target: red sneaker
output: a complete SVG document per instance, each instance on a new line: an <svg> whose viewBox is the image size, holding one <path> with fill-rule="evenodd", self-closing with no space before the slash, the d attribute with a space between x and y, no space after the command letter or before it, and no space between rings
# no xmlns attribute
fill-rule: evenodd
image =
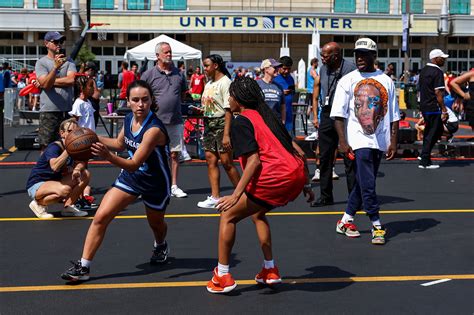
<svg viewBox="0 0 474 315"><path fill-rule="evenodd" d="M84 195L83 198L87 200L90 204L94 204L95 202L95 197L88 195Z"/></svg>
<svg viewBox="0 0 474 315"><path fill-rule="evenodd" d="M223 276L218 276L217 266L215 269L214 267L213 275L212 279L208 282L207 287L208 292L212 293L217 294L227 293L233 290L237 285L231 274L229 273Z"/></svg>
<svg viewBox="0 0 474 315"><path fill-rule="evenodd" d="M279 272L278 268L275 266L274 268L266 269L263 267L261 271L255 276L255 281L258 283L271 285L272 284L277 284L282 282Z"/></svg>

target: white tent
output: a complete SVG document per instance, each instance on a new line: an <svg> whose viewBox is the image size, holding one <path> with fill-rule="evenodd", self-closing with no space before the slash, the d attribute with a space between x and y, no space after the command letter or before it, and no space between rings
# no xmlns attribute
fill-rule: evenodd
<svg viewBox="0 0 474 315"><path fill-rule="evenodd" d="M159 42L166 42L170 44L172 51L172 59L176 61L177 60L202 59L202 53L201 51L182 43L165 35L161 35L151 40L131 49L127 50L124 56L124 59L131 60L143 60L146 58L149 60L156 60L155 47Z"/></svg>

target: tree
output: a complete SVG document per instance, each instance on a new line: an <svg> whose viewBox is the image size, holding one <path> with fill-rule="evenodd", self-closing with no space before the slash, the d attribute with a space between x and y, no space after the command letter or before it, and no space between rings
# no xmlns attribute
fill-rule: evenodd
<svg viewBox="0 0 474 315"><path fill-rule="evenodd" d="M84 44L79 51L79 52L75 60L77 64L81 64L86 63L86 62L95 60L96 56L96 55L92 53L86 44Z"/></svg>

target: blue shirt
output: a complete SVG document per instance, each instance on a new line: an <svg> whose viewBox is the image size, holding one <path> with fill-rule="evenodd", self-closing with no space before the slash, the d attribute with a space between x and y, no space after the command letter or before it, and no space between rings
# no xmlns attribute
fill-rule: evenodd
<svg viewBox="0 0 474 315"><path fill-rule="evenodd" d="M31 171L30 175L27 181L26 188L27 190L35 184L40 182L51 181L60 181L63 176L63 171L66 171L68 166L73 166L73 160L69 156L65 165L62 170L55 172L51 167L49 162L51 159L59 157L63 151L62 147L56 142L53 142L48 145Z"/></svg>
<svg viewBox="0 0 474 315"><path fill-rule="evenodd" d="M281 118L281 105L283 101L283 92L279 87L279 86L273 83L267 83L261 79L262 80L257 80L257 82L265 96L265 102L272 110L277 116L279 118Z"/></svg>
<svg viewBox="0 0 474 315"><path fill-rule="evenodd" d="M292 115L292 108L293 96L295 92L295 83L293 77L289 74L285 77L280 74L276 77L275 76L273 83L277 84L282 90L283 91L289 89L291 86L292 92L284 96L286 107L286 121L285 125L287 125L287 129L288 129L288 125L292 125L293 118Z"/></svg>

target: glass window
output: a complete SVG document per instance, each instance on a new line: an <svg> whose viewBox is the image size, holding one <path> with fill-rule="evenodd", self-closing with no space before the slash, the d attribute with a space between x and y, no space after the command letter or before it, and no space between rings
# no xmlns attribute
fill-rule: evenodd
<svg viewBox="0 0 474 315"><path fill-rule="evenodd" d="M61 8L61 4L62 5L60 0L38 0L37 4L38 8Z"/></svg>
<svg viewBox="0 0 474 315"><path fill-rule="evenodd" d="M412 49L411 52L411 57L417 58L421 57L421 50L419 49Z"/></svg>
<svg viewBox="0 0 474 315"><path fill-rule="evenodd" d="M114 55L114 51L113 47L103 47L103 55Z"/></svg>
<svg viewBox="0 0 474 315"><path fill-rule="evenodd" d="M128 10L150 10L150 1L148 0L128 0L127 5Z"/></svg>
<svg viewBox="0 0 474 315"><path fill-rule="evenodd" d="M37 51L36 46L27 46L26 49L26 54L29 55L36 55Z"/></svg>
<svg viewBox="0 0 474 315"><path fill-rule="evenodd" d="M469 38L467 37L459 37L458 39L458 43L461 44L469 44Z"/></svg>
<svg viewBox="0 0 474 315"><path fill-rule="evenodd" d="M455 71L459 70L457 68L457 62L455 61L448 61L448 71Z"/></svg>
<svg viewBox="0 0 474 315"><path fill-rule="evenodd" d="M410 36L410 43L416 43L421 44L422 42L422 37L420 36Z"/></svg>
<svg viewBox="0 0 474 315"><path fill-rule="evenodd" d="M450 58L456 58L458 57L457 50L448 50L448 54Z"/></svg>
<svg viewBox="0 0 474 315"><path fill-rule="evenodd" d="M91 52L95 55L102 55L102 47L91 47Z"/></svg>
<svg viewBox="0 0 474 315"><path fill-rule="evenodd" d="M345 12L354 13L355 11L356 5L356 1L354 0L334 0L334 12Z"/></svg>
<svg viewBox="0 0 474 315"><path fill-rule="evenodd" d="M387 49L379 49L377 53L377 56L381 58L386 58L388 55Z"/></svg>
<svg viewBox="0 0 474 315"><path fill-rule="evenodd" d="M23 32L12 32L12 39L23 39L24 35L23 37Z"/></svg>
<svg viewBox="0 0 474 315"><path fill-rule="evenodd" d="M386 36L377 36L377 41L376 39L377 44L386 43L388 43L388 37Z"/></svg>
<svg viewBox="0 0 474 315"><path fill-rule="evenodd" d="M355 57L354 56L353 49L344 49L343 56L347 58Z"/></svg>
<svg viewBox="0 0 474 315"><path fill-rule="evenodd" d="M127 34L129 42L130 41L138 41L139 39L139 34L135 33L130 33L128 34Z"/></svg>
<svg viewBox="0 0 474 315"><path fill-rule="evenodd" d="M448 43L451 44L457 44L458 40L457 42L457 37L448 37Z"/></svg>
<svg viewBox="0 0 474 315"><path fill-rule="evenodd" d="M46 47L44 46L39 46L39 55L42 56L47 55L48 52Z"/></svg>
<svg viewBox="0 0 474 315"><path fill-rule="evenodd" d="M91 0L91 8L94 9L114 9L114 0Z"/></svg>
<svg viewBox="0 0 474 315"><path fill-rule="evenodd" d="M469 15L471 10L470 9L470 4L471 0L450 0L449 3L449 13L452 14L462 14Z"/></svg>
<svg viewBox="0 0 474 315"><path fill-rule="evenodd" d="M389 52L389 57L390 57L394 58L392 57L398 58L400 55L399 56L400 52L398 49L390 49Z"/></svg>
<svg viewBox="0 0 474 315"><path fill-rule="evenodd" d="M186 10L187 8L187 0L163 0L163 9L166 10Z"/></svg>
<svg viewBox="0 0 474 315"><path fill-rule="evenodd" d="M389 13L390 11L390 0L368 0L368 13Z"/></svg>
<svg viewBox="0 0 474 315"><path fill-rule="evenodd" d="M115 49L116 51L116 55L124 55L126 51L126 48L124 47L117 47Z"/></svg>
<svg viewBox="0 0 474 315"><path fill-rule="evenodd" d="M10 55L12 51L11 50L11 46L4 46L0 45L0 54Z"/></svg>
<svg viewBox="0 0 474 315"><path fill-rule="evenodd" d="M22 46L14 46L13 49L13 54L16 55L23 55L24 53L24 47Z"/></svg>
<svg viewBox="0 0 474 315"><path fill-rule="evenodd" d="M470 58L474 59L474 50L470 50L469 54Z"/></svg>
<svg viewBox="0 0 474 315"><path fill-rule="evenodd" d="M417 14L421 14L424 12L423 5L423 0L410 0L410 12L413 13ZM406 0L402 0L402 13L406 13Z"/></svg>
<svg viewBox="0 0 474 315"><path fill-rule="evenodd" d="M468 51L466 50L459 50L458 53L458 58L468 58Z"/></svg>
<svg viewBox="0 0 474 315"><path fill-rule="evenodd" d="M22 0L0 0L0 7L13 8L23 8L24 6L24 1Z"/></svg>

